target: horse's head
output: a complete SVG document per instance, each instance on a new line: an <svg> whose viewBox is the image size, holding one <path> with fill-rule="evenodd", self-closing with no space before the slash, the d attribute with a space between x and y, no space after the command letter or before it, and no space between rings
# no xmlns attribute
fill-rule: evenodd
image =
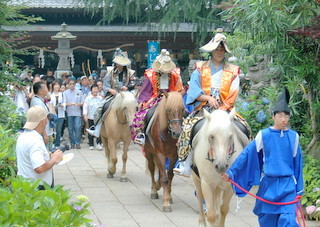
<svg viewBox="0 0 320 227"><path fill-rule="evenodd" d="M170 92L166 95L165 95L159 105L160 113L159 111L160 117L160 128L163 130L167 129L171 135L174 139L178 139L182 131L182 127L183 115L184 108L182 96L179 92Z"/></svg>
<svg viewBox="0 0 320 227"><path fill-rule="evenodd" d="M213 111L211 114L204 110L204 116L207 122L204 126L206 131L204 135L206 135L209 143L208 159L213 162L215 168L218 173L224 173L229 166L229 162L228 162L230 158L234 152L234 128L233 121L235 114L235 109L232 109L229 115L226 111L218 110Z"/></svg>
<svg viewBox="0 0 320 227"><path fill-rule="evenodd" d="M137 102L134 95L130 92L120 92L121 98L122 96L122 101L121 106L120 108L125 116L126 120L126 123L130 125L132 124L134 117L134 115L136 111Z"/></svg>

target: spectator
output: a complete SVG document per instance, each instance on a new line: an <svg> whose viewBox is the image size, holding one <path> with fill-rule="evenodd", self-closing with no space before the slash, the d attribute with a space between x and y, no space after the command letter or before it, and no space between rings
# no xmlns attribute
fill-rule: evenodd
<svg viewBox="0 0 320 227"><path fill-rule="evenodd" d="M99 90L98 95L100 95L103 99L105 96L105 94L103 88L103 84L101 80L98 80L96 83L98 87Z"/></svg>
<svg viewBox="0 0 320 227"><path fill-rule="evenodd" d="M51 96L51 98L50 102L54 108L57 116L58 118L58 120L56 124L56 133L54 143L55 148L60 146L60 141L62 133L62 128L64 123L65 117L65 108L63 104L63 94L60 90L60 85L58 81L57 80L52 83L53 91L50 96Z"/></svg>
<svg viewBox="0 0 320 227"><path fill-rule="evenodd" d="M47 81L50 77L52 80L52 81L56 79L54 76L54 72L53 69L48 69L47 72L47 74L40 79Z"/></svg>
<svg viewBox="0 0 320 227"><path fill-rule="evenodd" d="M87 123L88 121L89 128L93 126L94 124L94 114L98 105L102 102L103 98L102 97L98 95L99 91L98 85L94 84L91 88L91 94L85 99L83 107L83 113L84 119ZM93 150L94 144L93 136L91 136L88 132L89 145L89 149L92 150ZM100 136L96 141L97 145L96 147L99 151L100 150L102 149Z"/></svg>
<svg viewBox="0 0 320 227"><path fill-rule="evenodd" d="M63 156L61 151L59 150L50 155L46 148L42 137L45 133L45 129L47 124L47 111L41 106L33 106L28 110L27 115L27 121L24 127L24 131L18 138L16 147L18 175L28 179L36 180L41 179L39 190L44 190L43 183L44 181L52 187L54 186L53 173L52 167L56 164L61 161Z"/></svg>
<svg viewBox="0 0 320 227"><path fill-rule="evenodd" d="M81 133L81 108L83 104L83 95L81 91L76 89L75 90L75 85L76 81L74 79L70 79L69 82L69 89L63 92L63 104L66 108L67 113L68 125L69 136L71 145L71 149L78 148L76 149L81 149L80 143Z"/></svg>
<svg viewBox="0 0 320 227"><path fill-rule="evenodd" d="M35 83L33 86L34 96L31 100L30 107L40 105L38 106L42 106L46 111L48 115L51 112L45 102L45 99L48 95L48 91L47 87L42 81ZM48 136L52 136L53 134L53 128L50 127L50 124L48 120L47 122L46 128L46 132L44 135L43 134L45 143L48 144L49 140Z"/></svg>
<svg viewBox="0 0 320 227"><path fill-rule="evenodd" d="M86 76L82 76L81 79L81 90L84 96L84 98L88 95L90 91L90 87L88 78Z"/></svg>

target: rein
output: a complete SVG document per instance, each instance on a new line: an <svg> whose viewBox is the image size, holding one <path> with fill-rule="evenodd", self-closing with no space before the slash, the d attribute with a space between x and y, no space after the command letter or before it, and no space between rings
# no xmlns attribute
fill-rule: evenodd
<svg viewBox="0 0 320 227"><path fill-rule="evenodd" d="M286 205L295 204L297 205L299 212L301 213L302 218L302 224L304 225L300 225L300 222L298 218L299 226L306 226L304 215L302 215L303 214L301 205L297 202L299 202L300 201L302 196L301 195L297 195L295 199L293 201L285 202L274 202L266 200L260 197L253 194L246 190L229 178L228 181L241 190L246 193L263 202L274 205ZM297 214L297 211L296 212Z"/></svg>

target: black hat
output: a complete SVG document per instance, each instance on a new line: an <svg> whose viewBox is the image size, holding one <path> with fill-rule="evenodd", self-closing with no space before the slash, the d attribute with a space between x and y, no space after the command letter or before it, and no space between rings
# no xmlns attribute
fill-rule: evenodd
<svg viewBox="0 0 320 227"><path fill-rule="evenodd" d="M285 112L290 113L290 110L288 106L289 101L290 97L289 91L288 91L286 87L280 96L279 96L278 100L275 105L274 110L274 112Z"/></svg>

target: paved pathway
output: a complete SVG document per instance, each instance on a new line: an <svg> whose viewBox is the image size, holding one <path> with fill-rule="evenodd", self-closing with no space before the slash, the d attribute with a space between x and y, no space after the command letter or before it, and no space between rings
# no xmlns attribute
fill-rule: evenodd
<svg viewBox="0 0 320 227"><path fill-rule="evenodd" d="M151 201L150 196L151 181L145 170L145 159L140 152L140 148L136 145L131 145L128 156L127 169L128 182L120 182L120 170L122 166L121 152L118 152L118 162L116 175L111 179L106 178L107 170L107 162L103 151L90 150L86 144L82 143L82 150L71 150L66 152L72 152L76 155L69 163L55 167L55 183L65 185L64 189L70 189L74 196L82 195L86 195L89 199L91 203L91 215L88 216L94 224L102 224L109 227L132 227L136 226L147 227L196 226L198 225L198 208L192 180L184 177L174 177L172 190L173 202L172 208L174 212L166 213L162 212L162 188L159 192L160 199ZM231 208L226 220L226 227L232 226L243 227L258 227L257 218L252 212L252 208L254 204L254 199L247 196L240 202L240 209L236 210L237 198L234 196L231 202ZM320 226L320 225L314 222L308 222L308 226Z"/></svg>

